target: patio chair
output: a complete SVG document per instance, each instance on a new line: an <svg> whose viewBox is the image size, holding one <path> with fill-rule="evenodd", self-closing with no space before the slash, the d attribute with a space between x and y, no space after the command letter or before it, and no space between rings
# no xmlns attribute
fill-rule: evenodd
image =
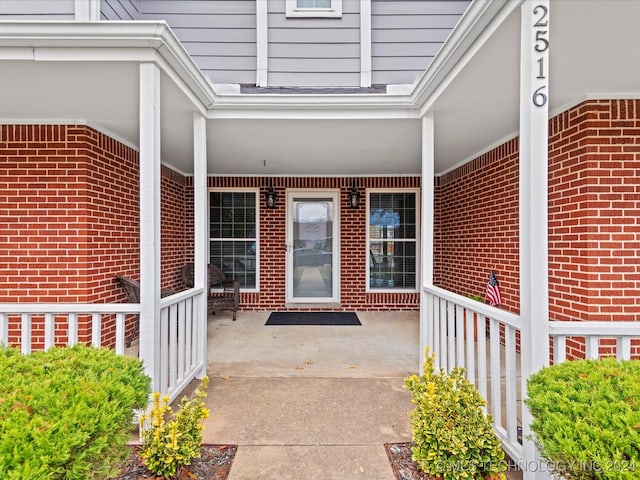
<svg viewBox="0 0 640 480"><path fill-rule="evenodd" d="M126 295L129 303L140 303L140 287L139 282L129 278L118 275L116 275L116 279ZM139 317L135 324L132 332L128 339L126 339L125 344L128 348L130 346L134 338L138 335L139 329ZM160 296L165 297L173 294L177 291L170 289L163 289Z"/></svg>
<svg viewBox="0 0 640 480"><path fill-rule="evenodd" d="M239 309L240 295L240 285L238 280L228 280L222 270L217 266L213 264L208 264L208 313L213 315L217 311L232 311L233 321L236 321L236 313ZM193 288L194 284L194 264L190 263L182 267L180 272L183 282L187 288Z"/></svg>

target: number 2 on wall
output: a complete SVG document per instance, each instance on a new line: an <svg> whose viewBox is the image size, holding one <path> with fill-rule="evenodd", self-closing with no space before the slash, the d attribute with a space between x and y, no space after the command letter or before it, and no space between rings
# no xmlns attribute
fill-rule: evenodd
<svg viewBox="0 0 640 480"><path fill-rule="evenodd" d="M534 55L539 55L536 61L538 67L536 76L534 85L539 85L534 91L532 97L533 104L537 107L542 107L547 104L548 98L545 92L547 88L547 64L548 54L545 54L549 47L548 32L548 8L544 5L536 5L533 9L533 13L536 19L533 25L535 35L534 40Z"/></svg>

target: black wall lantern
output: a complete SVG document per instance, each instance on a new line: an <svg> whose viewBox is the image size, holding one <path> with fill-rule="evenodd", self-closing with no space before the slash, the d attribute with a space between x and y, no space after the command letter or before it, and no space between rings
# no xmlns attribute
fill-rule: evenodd
<svg viewBox="0 0 640 480"><path fill-rule="evenodd" d="M357 189L356 187L355 180L354 179L351 189L348 194L348 201L350 208L355 209L359 208L360 202L360 193Z"/></svg>
<svg viewBox="0 0 640 480"><path fill-rule="evenodd" d="M270 209L274 209L276 206L276 201L277 197L276 192L274 189L272 185L272 181L270 180L268 189L265 193L265 204L266 208Z"/></svg>

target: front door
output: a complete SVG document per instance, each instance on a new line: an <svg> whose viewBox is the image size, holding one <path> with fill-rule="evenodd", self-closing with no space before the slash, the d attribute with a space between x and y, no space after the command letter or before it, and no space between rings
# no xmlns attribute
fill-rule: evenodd
<svg viewBox="0 0 640 480"><path fill-rule="evenodd" d="M316 303L339 302L339 191L287 191L287 301L295 303Z"/></svg>

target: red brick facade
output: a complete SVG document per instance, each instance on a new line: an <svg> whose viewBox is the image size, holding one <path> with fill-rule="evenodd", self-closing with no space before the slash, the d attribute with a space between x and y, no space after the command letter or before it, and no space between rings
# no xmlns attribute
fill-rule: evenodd
<svg viewBox="0 0 640 480"><path fill-rule="evenodd" d="M0 302L67 303L109 302L122 300L122 295L115 288L114 273L134 274L138 256L137 195L137 176L130 173L137 170L136 152L85 126L4 125L0 127L0 165L5 176L0 186L2 221L0 225L3 247L0 251ZM33 343L36 349L44 340L43 320L35 317ZM80 318L79 341L89 341L89 319ZM17 323L10 322L10 340L17 343ZM60 331L56 336L56 342L65 342L64 334ZM111 326L107 325L107 335Z"/></svg>
<svg viewBox="0 0 640 480"><path fill-rule="evenodd" d="M484 297L489 271L493 269L499 279L504 308L516 312L519 308L518 201L518 153L517 140L512 140L443 176L436 178L435 192L434 265L434 283L462 295Z"/></svg>
<svg viewBox="0 0 640 480"><path fill-rule="evenodd" d="M0 185L0 239L0 302L91 303L126 301L114 278L119 274L139 279L138 152L86 126L0 126L0 163L4 180ZM561 320L636 320L640 309L640 101L597 101L586 101L550 120L549 173L550 318ZM435 237L435 280L438 285L464 295L483 295L489 270L494 269L500 281L505 309L518 313L518 142L515 138L436 180ZM359 178L357 182L364 204L357 210L346 205L351 178L272 178L279 199L274 210L265 209L263 199L268 178L209 177L209 188L260 188L260 291L242 293L242 309L285 309L285 193L287 189L340 189L341 304L338 308L348 310L417 310L420 301L418 293L367 293L366 188L420 188L420 177ZM178 269L193 258L193 180L163 166L162 173L162 288L181 288ZM34 346L44 341L42 321L35 321ZM89 339L89 321L81 322L80 340ZM12 341L17 341L17 323L10 323ZM61 331L56 340L66 341Z"/></svg>
<svg viewBox="0 0 640 480"><path fill-rule="evenodd" d="M3 240L0 252L0 303L106 303L127 301L115 280L116 274L139 279L138 152L86 126L0 125L0 167L5 175L0 185L1 211L0 236ZM162 236L163 287L176 287L178 265L184 263L184 178L163 167L162 190L163 202L170 206L162 211ZM33 347L37 348L44 343L44 327L42 317L34 319ZM79 341L90 341L90 319L85 317L80 319ZM10 342L18 344L18 320L10 322ZM112 337L113 321L104 325L104 340ZM62 330L56 333L56 343L66 343L66 333Z"/></svg>
<svg viewBox="0 0 640 480"><path fill-rule="evenodd" d="M304 178L286 177L271 179L278 198L276 209L267 209L264 204L264 194L269 183L269 178L229 177L210 177L208 181L209 188L260 188L260 287L257 293L242 293L242 309L269 310L286 308L285 250L286 240L286 214L285 197L287 189L340 189L341 275L340 298L340 307L332 307L327 309L391 311L389 310L417 310L419 305L419 293L366 293L366 264L369 260L368 250L366 244L366 225L365 188L420 188L420 177L358 178L357 183L363 201L359 209L350 209L347 202L347 193L351 190L352 182L351 178Z"/></svg>
<svg viewBox="0 0 640 480"><path fill-rule="evenodd" d="M618 101L589 101L554 118L550 124L550 192L549 196L550 308L553 318L560 320L637 320L640 309L640 101L636 100Z"/></svg>
<svg viewBox="0 0 640 480"><path fill-rule="evenodd" d="M611 321L637 320L640 306L640 100L594 100L585 102L553 118L549 124L549 286L550 316L552 320ZM518 215L518 142L514 139L436 180L436 239L435 280L438 285L464 295L474 294L483 296L489 270L494 269L499 279L504 302L502 308L515 312L519 312ZM569 341L575 355L582 355L583 344Z"/></svg>

